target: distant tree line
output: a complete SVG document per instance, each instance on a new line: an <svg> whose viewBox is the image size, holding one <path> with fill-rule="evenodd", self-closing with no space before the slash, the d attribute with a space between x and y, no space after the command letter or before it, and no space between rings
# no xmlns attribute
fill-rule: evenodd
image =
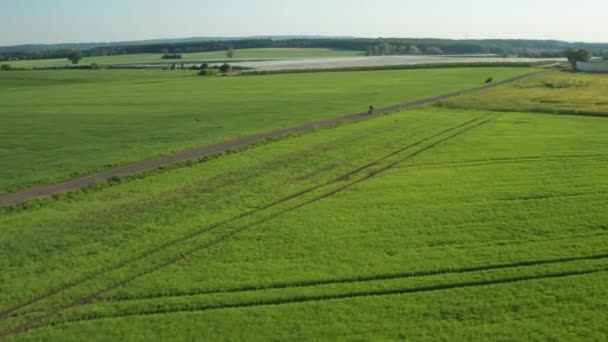
<svg viewBox="0 0 608 342"><path fill-rule="evenodd" d="M433 54L493 54L532 57L565 57L564 51L568 49L587 49L595 56L601 56L608 57L608 44L582 43L572 43L557 41L525 40L458 40L436 39L412 39L390 38L366 39L287 39L283 40L263 39L250 39L227 41L186 42L178 43L159 43L140 45L122 45L98 47L80 51L82 57L131 54L142 53L157 53L169 56L195 52L227 51L227 58L233 57L236 49L265 48L326 48L340 50L356 50L368 55ZM5 52L0 54L0 61L41 59L68 58L75 51L67 49L21 52Z"/></svg>
<svg viewBox="0 0 608 342"><path fill-rule="evenodd" d="M238 49L263 48L326 48L340 50L352 50L366 52L374 48L381 49L388 46L392 52L384 51L387 55L413 46L424 52L428 50L435 54L439 49L442 53L457 54L491 53L490 48L485 48L483 44L452 40L418 39L294 39L286 40L256 39L225 42L221 41L215 41L196 43L164 44L156 44L136 46L119 46L114 49L107 47L91 49L85 52L91 55L112 54L159 53L166 51L170 53L185 53L219 51L227 51L227 56Z"/></svg>
<svg viewBox="0 0 608 342"><path fill-rule="evenodd" d="M6 53L0 54L0 61L26 60L52 59L66 58L76 50L64 49L58 50L45 50L29 52L18 52Z"/></svg>

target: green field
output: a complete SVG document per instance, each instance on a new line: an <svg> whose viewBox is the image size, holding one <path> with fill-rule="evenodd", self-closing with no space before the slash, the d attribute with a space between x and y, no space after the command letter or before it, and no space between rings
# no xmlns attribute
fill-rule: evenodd
<svg viewBox="0 0 608 342"><path fill-rule="evenodd" d="M605 118L577 115L544 115L524 110L525 94L513 99L513 108L490 107L523 84L560 80L578 82L580 75L547 73L532 80L481 91L433 106L422 107L261 144L244 151L139 178L2 211L0 221L0 335L10 341L279 340L607 340L608 259L608 122ZM176 95L194 88L205 97L205 122L222 112L223 128L214 137L221 138L354 111L369 102L390 104L474 86L490 72L498 79L527 71L522 69L445 69L354 73L306 74L200 80L180 73L153 74L108 73L92 74L28 73L3 84L14 99L21 91L27 94L9 104L14 107L44 108L46 122L23 119L1 135L13 134L8 141L18 141L29 126L32 137L65 118L82 121L100 107L115 130L100 131L99 136L121 134L116 127L133 125L133 131L148 132L150 144L174 120L150 121L156 111L175 109L192 123L196 96ZM116 146L101 139L80 146L81 152L54 154L56 160L89 160L93 145L108 153ZM545 93L566 104L582 96L576 92ZM146 121L138 127L129 114L129 102ZM54 142L43 136L27 146L42 148ZM246 121L247 115L235 110L246 105L257 120ZM149 150L180 146L169 139ZM588 83L602 85L602 76L589 76ZM81 100L71 112L66 99ZM11 179L30 170L25 166L7 178ZM561 110L548 104L543 114ZM162 89L174 95L154 98ZM42 152L31 165L43 165ZM30 94L45 95L39 104ZM309 110L323 106L323 113ZM118 162L117 154L106 156Z"/></svg>
<svg viewBox="0 0 608 342"><path fill-rule="evenodd" d="M134 70L60 71L29 71L0 73L0 160L3 166L0 170L0 193L88 173L115 165L128 163L180 150L297 124L364 111L371 104L381 107L479 86L489 73L499 80L534 70L524 68L455 68L433 70L321 73L244 77L200 78L191 71Z"/></svg>
<svg viewBox="0 0 608 342"><path fill-rule="evenodd" d="M234 54L233 59L275 59L298 58L331 57L349 57L362 55L361 51L338 50L315 48L270 48L268 49L248 49L234 50ZM101 65L140 63L174 62L179 63L183 62L213 60L227 60L226 51L215 51L213 52L189 53L181 54L183 59L175 60L170 60L162 59L162 54L137 54L87 57L83 58L79 63L81 65L88 65L94 63ZM48 59L46 60L27 60L7 63L16 68L27 68L57 66L62 66L71 64L67 59Z"/></svg>

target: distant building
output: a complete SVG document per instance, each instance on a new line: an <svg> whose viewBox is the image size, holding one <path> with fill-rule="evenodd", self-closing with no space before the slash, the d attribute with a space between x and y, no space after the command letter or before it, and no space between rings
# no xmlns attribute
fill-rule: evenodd
<svg viewBox="0 0 608 342"><path fill-rule="evenodd" d="M576 67L577 71L589 72L596 73L608 73L608 61L603 61L605 62L599 61L593 61L591 62L577 62Z"/></svg>

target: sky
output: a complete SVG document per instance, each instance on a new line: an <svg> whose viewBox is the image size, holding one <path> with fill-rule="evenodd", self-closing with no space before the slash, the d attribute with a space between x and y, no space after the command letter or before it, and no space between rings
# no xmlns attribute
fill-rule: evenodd
<svg viewBox="0 0 608 342"><path fill-rule="evenodd" d="M368 37L400 37L472 39L501 38L556 39L570 41L608 42L608 0L587 0L578 2L567 0L351 0L142 0L0 0L0 45L35 43L101 42L165 38L178 38L208 36L233 37L237 36L316 35Z"/></svg>

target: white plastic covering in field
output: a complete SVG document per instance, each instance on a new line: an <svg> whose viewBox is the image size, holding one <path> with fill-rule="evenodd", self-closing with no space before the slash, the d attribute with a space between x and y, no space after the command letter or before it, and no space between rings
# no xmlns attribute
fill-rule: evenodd
<svg viewBox="0 0 608 342"><path fill-rule="evenodd" d="M501 63L530 62L549 61L562 62L566 59L550 59L513 58L491 57L451 56L376 56L372 57L348 57L316 58L298 59L282 60L242 62L232 63L233 65L251 68L257 70L266 71L289 70L324 69L329 69L355 67L367 67L390 66L428 64L461 63Z"/></svg>
<svg viewBox="0 0 608 342"><path fill-rule="evenodd" d="M576 69L580 71L589 72L595 72L608 73L608 62L591 62L587 63L583 62L577 62L577 64Z"/></svg>

